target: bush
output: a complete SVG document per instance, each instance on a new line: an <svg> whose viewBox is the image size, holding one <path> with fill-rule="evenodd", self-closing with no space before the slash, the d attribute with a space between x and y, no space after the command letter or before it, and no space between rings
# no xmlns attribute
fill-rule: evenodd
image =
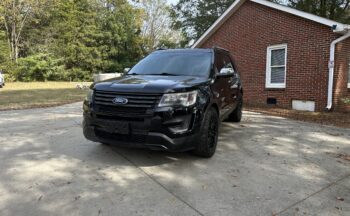
<svg viewBox="0 0 350 216"><path fill-rule="evenodd" d="M346 104L350 104L350 98L343 98L342 101Z"/></svg>
<svg viewBox="0 0 350 216"><path fill-rule="evenodd" d="M4 77L6 82L12 82L16 81L16 78L12 72L15 70L16 70L16 65L14 64L10 61L5 61L0 64L0 68L4 73Z"/></svg>
<svg viewBox="0 0 350 216"><path fill-rule="evenodd" d="M67 69L67 74L71 82L72 81L92 81L92 75L90 71L86 71L80 68L72 68L68 70Z"/></svg>
<svg viewBox="0 0 350 216"><path fill-rule="evenodd" d="M0 65L0 67L5 73L6 80L9 82L16 81L22 81L26 82L33 81L66 81L70 80L68 72L65 69L63 63L61 59L56 59L49 55L41 54L34 55L24 58L19 58L17 64L10 61L4 62Z"/></svg>
<svg viewBox="0 0 350 216"><path fill-rule="evenodd" d="M64 69L64 67L60 60L53 58L49 55L42 54L38 54L18 59L18 63L17 66L12 68L11 72L16 81L52 81L56 80L58 81L62 80L67 80L67 74Z"/></svg>

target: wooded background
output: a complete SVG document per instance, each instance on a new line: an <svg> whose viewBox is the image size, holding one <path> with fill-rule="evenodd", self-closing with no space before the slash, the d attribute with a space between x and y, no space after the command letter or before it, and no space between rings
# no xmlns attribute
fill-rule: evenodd
<svg viewBox="0 0 350 216"><path fill-rule="evenodd" d="M7 81L44 81L51 80L74 81L91 80L94 73L122 72L124 67L131 67L146 55L158 48L173 48L188 47L205 32L216 19L232 4L235 0L179 0L175 5L171 5L165 0L27 0L1 0L0 5L0 68L6 75ZM350 19L349 5L350 0L274 0L272 1L344 23L349 23Z"/></svg>

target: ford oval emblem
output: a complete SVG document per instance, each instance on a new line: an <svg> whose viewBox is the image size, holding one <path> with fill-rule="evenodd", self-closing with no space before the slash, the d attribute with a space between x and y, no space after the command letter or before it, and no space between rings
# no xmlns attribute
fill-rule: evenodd
<svg viewBox="0 0 350 216"><path fill-rule="evenodd" d="M113 99L112 102L117 105L124 105L128 103L128 99L121 97L117 97Z"/></svg>

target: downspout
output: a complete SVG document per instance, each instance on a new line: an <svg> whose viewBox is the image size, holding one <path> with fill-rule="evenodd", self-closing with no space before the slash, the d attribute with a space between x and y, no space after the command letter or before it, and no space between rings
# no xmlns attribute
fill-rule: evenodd
<svg viewBox="0 0 350 216"><path fill-rule="evenodd" d="M329 111L332 109L333 103L333 90L334 76L335 58L335 50L336 44L350 37L350 32L347 32L346 34L339 38L335 40L331 43L330 52L329 71L328 90L328 98L326 110Z"/></svg>

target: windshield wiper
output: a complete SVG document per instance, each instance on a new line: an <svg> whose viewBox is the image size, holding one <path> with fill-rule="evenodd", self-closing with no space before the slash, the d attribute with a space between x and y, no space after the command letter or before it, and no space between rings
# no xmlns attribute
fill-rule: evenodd
<svg viewBox="0 0 350 216"><path fill-rule="evenodd" d="M158 74L146 74L148 75L152 75L165 76L180 76L176 74L166 73L160 73Z"/></svg>
<svg viewBox="0 0 350 216"><path fill-rule="evenodd" d="M135 73L129 73L126 75L139 75L141 74Z"/></svg>

